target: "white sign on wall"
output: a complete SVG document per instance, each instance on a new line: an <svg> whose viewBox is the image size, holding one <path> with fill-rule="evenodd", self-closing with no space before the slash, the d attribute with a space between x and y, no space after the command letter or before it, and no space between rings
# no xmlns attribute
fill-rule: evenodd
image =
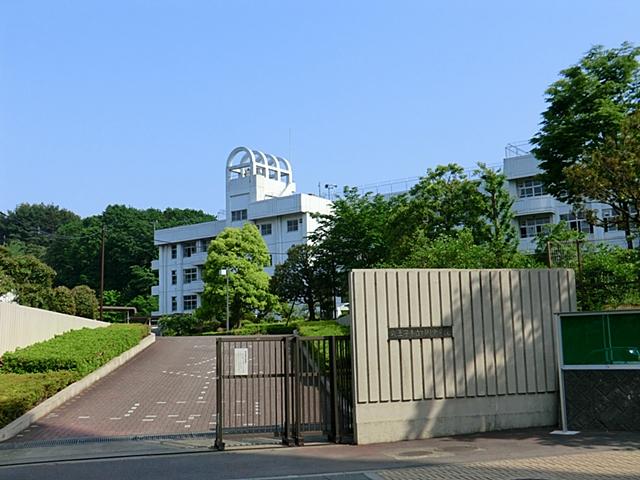
<svg viewBox="0 0 640 480"><path fill-rule="evenodd" d="M248 348L234 348L234 375L248 375L248 365L249 361L248 354Z"/></svg>

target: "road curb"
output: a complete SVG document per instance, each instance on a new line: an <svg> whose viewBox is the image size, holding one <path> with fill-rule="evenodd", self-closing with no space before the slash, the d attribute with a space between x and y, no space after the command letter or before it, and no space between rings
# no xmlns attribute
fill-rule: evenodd
<svg viewBox="0 0 640 480"><path fill-rule="evenodd" d="M81 392L103 377L112 372L122 365L130 360L149 346L154 343L156 338L155 334L150 334L142 340L139 344L117 356L101 367L78 381L73 383L24 414L0 430L0 443L13 437L39 419L48 414L56 408Z"/></svg>

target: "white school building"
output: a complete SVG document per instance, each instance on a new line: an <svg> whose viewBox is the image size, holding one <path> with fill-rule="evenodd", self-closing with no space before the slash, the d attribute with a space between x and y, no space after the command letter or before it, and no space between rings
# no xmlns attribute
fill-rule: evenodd
<svg viewBox="0 0 640 480"><path fill-rule="evenodd" d="M152 287L152 295L158 296L160 309L152 314L157 316L175 313L190 312L199 307L204 286L202 279L202 269L207 257L207 249L210 241L226 227L239 227L248 222L254 223L263 237L271 256L271 266L265 269L271 275L275 265L284 262L288 249L293 245L306 243L309 234L317 228L317 221L313 218L312 213L330 213L331 201L311 194L297 193L291 164L287 159L244 147L237 147L228 156L225 169L226 185L226 219L215 221L156 230L154 236L154 244L159 248L159 258L152 262L152 269L157 270L159 281L157 286Z"/></svg>

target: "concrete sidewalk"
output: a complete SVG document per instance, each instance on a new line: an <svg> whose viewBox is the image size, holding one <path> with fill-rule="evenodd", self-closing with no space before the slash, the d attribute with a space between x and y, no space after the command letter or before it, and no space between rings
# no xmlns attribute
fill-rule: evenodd
<svg viewBox="0 0 640 480"><path fill-rule="evenodd" d="M141 480L163 478L198 479L301 478L354 480L359 479L482 479L513 480L518 479L553 480L640 479L640 433L614 434L583 434L573 437L550 436L547 431L526 430L452 437L366 446L314 445L299 448L241 447L225 452L208 451L211 439L120 441L49 447L4 449L0 454L0 479L44 478L87 479L116 478Z"/></svg>

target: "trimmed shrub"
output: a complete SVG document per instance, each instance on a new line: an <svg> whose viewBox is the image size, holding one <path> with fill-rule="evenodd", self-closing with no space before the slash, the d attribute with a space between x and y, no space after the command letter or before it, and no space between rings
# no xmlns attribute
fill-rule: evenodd
<svg viewBox="0 0 640 480"><path fill-rule="evenodd" d="M23 349L19 349L12 353L5 353L1 360L3 373L40 373L64 370L74 371L84 376L100 367L113 358L138 344L148 334L148 328L144 325L135 325L114 325L104 328L74 330L55 337L47 341L34 344Z"/></svg>
<svg viewBox="0 0 640 480"><path fill-rule="evenodd" d="M73 288L72 292L75 301L76 311L76 315L91 319L96 319L99 315L99 303L96 297L95 291L86 285L81 285Z"/></svg>
<svg viewBox="0 0 640 480"><path fill-rule="evenodd" d="M191 314L175 314L161 317L158 324L163 336L178 336L199 335L206 331L215 330L221 323L213 320L206 321L198 318Z"/></svg>
<svg viewBox="0 0 640 480"><path fill-rule="evenodd" d="M0 429L46 399L80 378L78 372L66 371L31 374L0 374Z"/></svg>
<svg viewBox="0 0 640 480"><path fill-rule="evenodd" d="M64 286L59 286L53 289L51 301L51 310L57 312L70 315L76 315L76 307L74 295L70 289Z"/></svg>

